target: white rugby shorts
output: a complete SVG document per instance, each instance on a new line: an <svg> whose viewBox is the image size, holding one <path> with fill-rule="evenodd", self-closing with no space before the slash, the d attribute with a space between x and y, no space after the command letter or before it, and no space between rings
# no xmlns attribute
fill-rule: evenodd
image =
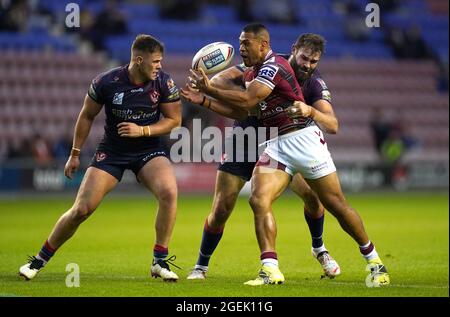
<svg viewBox="0 0 450 317"><path fill-rule="evenodd" d="M267 147L261 157L265 154L285 166L284 171L292 176L298 172L306 179L317 179L335 172L336 168L326 144L323 133L317 126L311 126L288 133L277 137L266 142Z"/></svg>

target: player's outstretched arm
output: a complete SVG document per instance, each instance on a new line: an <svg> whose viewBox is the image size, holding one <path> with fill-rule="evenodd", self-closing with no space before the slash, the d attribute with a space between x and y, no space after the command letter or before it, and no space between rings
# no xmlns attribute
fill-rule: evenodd
<svg viewBox="0 0 450 317"><path fill-rule="evenodd" d="M64 173L67 178L72 179L72 174L78 169L80 164L79 159L80 152L83 145L89 134L93 121L100 111L103 105L97 103L90 97L86 94L84 101L82 109L79 115L75 126L75 130L73 140L73 144L72 148L71 153L65 166Z"/></svg>
<svg viewBox="0 0 450 317"><path fill-rule="evenodd" d="M314 120L321 130L327 133L332 134L337 134L339 125L338 121L334 113L332 106L328 101L320 99L315 102L312 106L310 106L300 101L295 101L293 105L285 110L291 118L308 117Z"/></svg>
<svg viewBox="0 0 450 317"><path fill-rule="evenodd" d="M191 70L190 82L192 87L198 89L208 95L227 104L230 104L236 107L246 110L250 110L257 107L258 103L264 100L273 90L266 85L265 85L255 80L254 79L246 89L247 90L233 89L222 89L212 86L210 81L201 68L199 73Z"/></svg>
<svg viewBox="0 0 450 317"><path fill-rule="evenodd" d="M224 89L236 89L240 87L244 89L245 87L243 83L243 71L236 66L235 67L231 67L224 70L216 74L211 78L210 82L212 86L217 88Z"/></svg>
<svg viewBox="0 0 450 317"><path fill-rule="evenodd" d="M191 103L199 105L215 112L225 117L241 121L247 118L248 114L247 111L230 106L216 100L211 99L207 97L202 93L192 88L188 85L186 85L185 88L180 90L182 96L187 99Z"/></svg>

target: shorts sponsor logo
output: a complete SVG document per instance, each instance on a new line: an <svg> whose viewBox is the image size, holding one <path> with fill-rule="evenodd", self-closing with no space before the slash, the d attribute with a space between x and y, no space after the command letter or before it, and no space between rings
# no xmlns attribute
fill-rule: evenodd
<svg viewBox="0 0 450 317"><path fill-rule="evenodd" d="M326 162L319 163L316 161L314 162L312 162L312 164L316 164L311 166L311 171L314 173L316 173L322 170L327 168L328 166L328 162L324 161Z"/></svg>
<svg viewBox="0 0 450 317"><path fill-rule="evenodd" d="M156 156L166 156L166 152L164 151L156 151L154 152L153 152L145 156L142 160L145 162L149 161L151 159Z"/></svg>
<svg viewBox="0 0 450 317"><path fill-rule="evenodd" d="M102 160L106 159L107 155L105 153L101 152L97 152L96 155L96 161L99 162L104 161Z"/></svg>

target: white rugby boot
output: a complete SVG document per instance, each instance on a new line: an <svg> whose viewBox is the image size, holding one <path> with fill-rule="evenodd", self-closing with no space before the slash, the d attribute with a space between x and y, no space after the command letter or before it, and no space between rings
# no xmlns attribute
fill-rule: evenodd
<svg viewBox="0 0 450 317"><path fill-rule="evenodd" d="M151 276L155 278L159 277L163 279L163 281L168 282L175 282L178 280L178 276L174 272L170 270L169 265L170 264L180 269L182 269L181 268L173 263L171 262L177 259L175 255L167 259L160 259L155 262L152 263L151 270Z"/></svg>
<svg viewBox="0 0 450 317"><path fill-rule="evenodd" d="M27 263L19 268L19 275L23 277L27 280L30 280L34 278L37 274L44 266L44 261L36 258L35 256L29 256L28 259L28 263Z"/></svg>
<svg viewBox="0 0 450 317"><path fill-rule="evenodd" d="M207 270L196 266L187 277L187 279L191 280L198 279L202 280L206 279L206 276Z"/></svg>
<svg viewBox="0 0 450 317"><path fill-rule="evenodd" d="M312 256L317 259L319 263L320 263L325 274L325 275L321 277L328 277L332 279L341 274L340 266L338 264L334 259L329 253L328 251L323 251L319 253L314 252L313 248L312 250Z"/></svg>

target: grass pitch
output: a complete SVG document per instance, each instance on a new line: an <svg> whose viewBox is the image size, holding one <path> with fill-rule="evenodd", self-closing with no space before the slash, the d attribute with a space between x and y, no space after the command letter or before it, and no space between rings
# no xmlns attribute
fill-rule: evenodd
<svg viewBox="0 0 450 317"><path fill-rule="evenodd" d="M183 270L173 269L180 277L179 283L167 283L148 277L154 239L154 221L157 205L153 197L107 197L91 218L81 226L73 238L61 248L46 268L32 281L26 282L17 275L18 267L25 263L26 256L36 254L58 218L72 204L72 198L9 200L0 201L0 296L74 296L219 297L322 297L345 296L368 297L440 297L449 296L449 210L447 193L393 193L385 195L377 194L351 195L347 197L352 206L358 210L369 234L390 273L392 284L387 288L370 289L365 286L365 262L360 255L356 244L340 227L335 218L330 213L326 215L324 238L327 247L341 266L342 275L333 280L321 279L321 267L310 254L310 235L303 216L303 204L294 196L282 196L274 206L278 229L277 247L281 270L287 279L284 285L254 287L243 285L245 281L255 278L259 269L259 253L254 232L252 213L245 197L240 199L226 227L223 238L211 260L207 281L189 281L185 278L196 262L204 220L210 209L212 197L180 197L177 220L169 252L178 256L176 262ZM80 287L67 287L65 282L68 274L65 267L70 263L77 263L80 269Z"/></svg>

